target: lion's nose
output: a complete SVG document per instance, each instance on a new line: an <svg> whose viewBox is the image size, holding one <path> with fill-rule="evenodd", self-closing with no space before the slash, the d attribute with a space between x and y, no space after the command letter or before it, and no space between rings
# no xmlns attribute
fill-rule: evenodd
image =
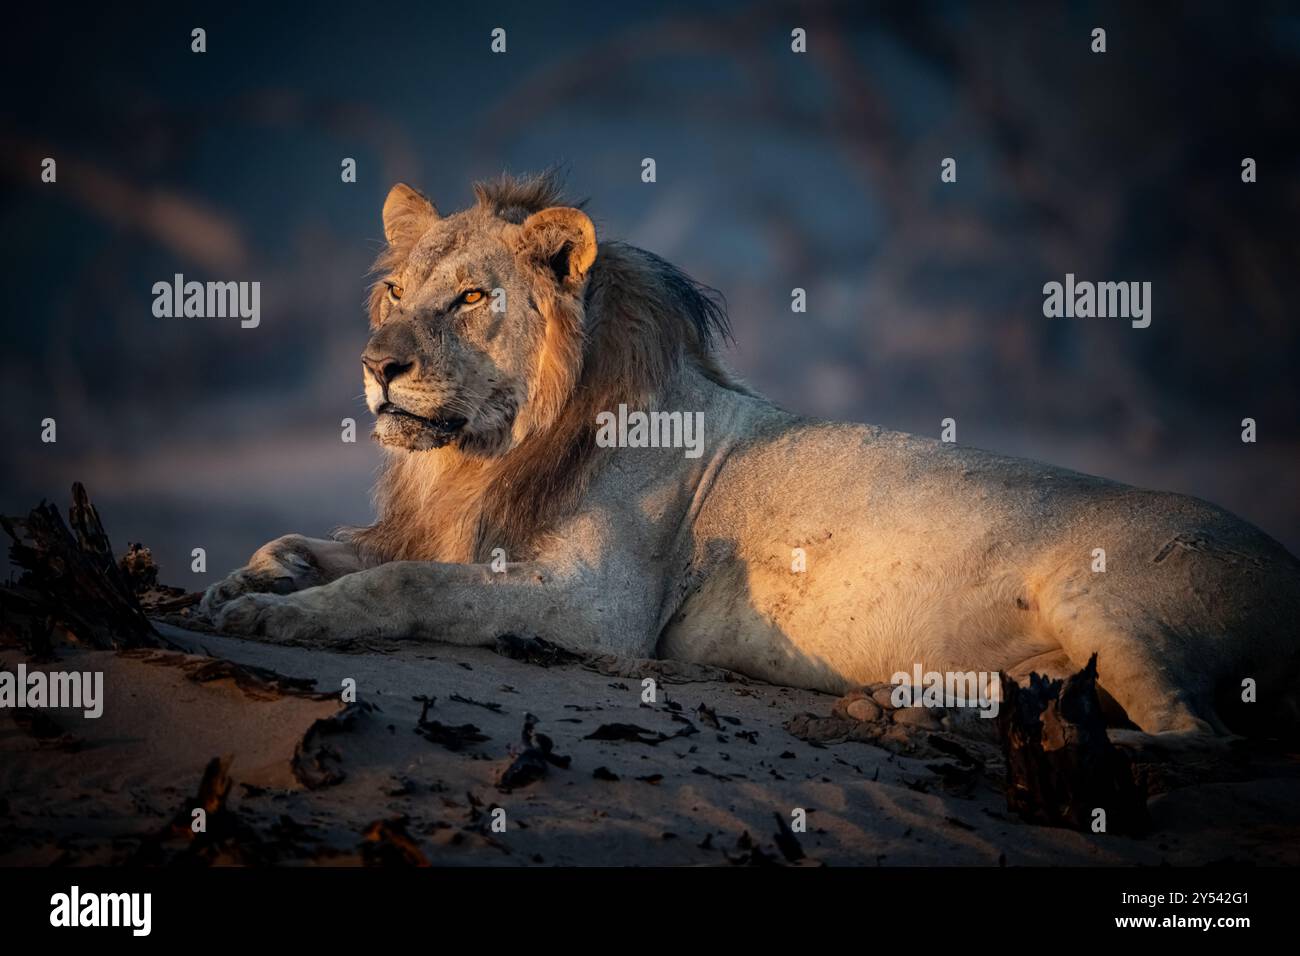
<svg viewBox="0 0 1300 956"><path fill-rule="evenodd" d="M387 322L372 335L362 353L362 364L374 377L381 387L386 387L399 377L411 371L417 365L418 343L410 323L403 321Z"/></svg>
<svg viewBox="0 0 1300 956"><path fill-rule="evenodd" d="M362 357L362 363L370 372L381 386L387 386L397 378L411 370L414 363L389 356L375 357L365 353Z"/></svg>

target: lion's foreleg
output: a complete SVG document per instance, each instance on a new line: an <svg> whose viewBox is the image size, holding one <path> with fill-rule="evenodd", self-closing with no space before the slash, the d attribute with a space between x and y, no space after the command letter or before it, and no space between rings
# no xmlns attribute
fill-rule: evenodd
<svg viewBox="0 0 1300 956"><path fill-rule="evenodd" d="M427 640L469 645L492 645L500 635L509 633L542 638L577 651L648 657L653 650L653 617L638 589L611 587L589 567L557 567L535 562L509 564L500 572L489 566L424 562L394 562L348 575L326 585L291 594L249 594L231 601L216 612L215 623L224 632L259 636L277 642L326 645L363 638Z"/></svg>

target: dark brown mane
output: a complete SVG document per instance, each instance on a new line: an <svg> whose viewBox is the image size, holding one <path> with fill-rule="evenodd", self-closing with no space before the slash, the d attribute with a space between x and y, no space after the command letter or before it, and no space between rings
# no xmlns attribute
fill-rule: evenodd
<svg viewBox="0 0 1300 956"><path fill-rule="evenodd" d="M543 385L533 401L547 407L545 422L504 455L494 458L471 457L452 447L435 452L400 453L391 457L376 487L377 524L351 535L376 560L487 561L495 547L503 547L510 561L527 560L538 537L574 511L604 459L595 443L597 413L619 407L650 409L687 362L720 385L743 390L714 359L713 345L730 335L725 310L714 294L659 257L620 242L601 243L581 301L558 293L553 284L536 284L533 294L553 340L537 373ZM503 178L474 186L480 207L497 214L525 216L557 203L560 193L554 175L522 179ZM464 530L454 547L450 545L449 522Z"/></svg>
<svg viewBox="0 0 1300 956"><path fill-rule="evenodd" d="M552 428L531 438L504 457L496 484L485 500L481 542L486 554L499 545L512 555L528 549L529 542L574 510L599 466L595 436L597 414L626 404L631 408L650 408L685 361L693 361L714 380L730 386L732 382L711 355L713 339L726 335L725 312L676 269L644 251L617 242L601 246L584 298L586 327L582 369L577 385Z"/></svg>
<svg viewBox="0 0 1300 956"><path fill-rule="evenodd" d="M473 191L480 209L512 222L518 223L531 214L552 206L576 204L565 200L560 175L556 170L548 170L542 173L530 176L518 177L502 174L494 180L477 181L473 185Z"/></svg>

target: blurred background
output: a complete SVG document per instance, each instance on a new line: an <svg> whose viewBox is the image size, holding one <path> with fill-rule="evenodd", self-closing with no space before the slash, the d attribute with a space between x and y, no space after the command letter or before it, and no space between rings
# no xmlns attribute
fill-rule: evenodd
<svg viewBox="0 0 1300 956"><path fill-rule="evenodd" d="M737 342L726 361L783 406L808 414L860 420L937 437L943 417L956 418L960 442L1217 501L1300 552L1299 178L1300 10L1295 4L720 2L654 3L317 4L307 13L225 4L192 10L56 6L8 23L1 45L0 234L6 278L0 399L0 513L21 514L45 497L66 508L71 481L86 482L119 552L132 540L151 545L167 582L195 588L237 566L267 538L369 520L368 490L379 460L360 393L366 272L381 243L380 206L394 180L417 184L447 212L469 204L471 180L562 164L573 196L586 199L599 233L652 249L727 295ZM1153 324L1143 331L1120 319L1045 319L1041 286L1070 272L1081 279L1153 282ZM179 271L188 279L261 281L261 327L242 330L237 319L156 319L151 285ZM191 575L189 553L206 547L209 573ZM358 443L340 442L340 419L358 419ZM1258 420L1258 444L1240 442L1242 418ZM958 183L940 183L942 158L958 160ZM807 289L808 312L791 314L791 288ZM39 181L44 156L58 160L56 185ZM1090 31L1105 27L1109 52L1092 54ZM358 182L340 182L342 158L357 159ZM507 54L489 52L494 27L507 30ZM192 28L207 30L207 53L190 53ZM658 183L640 182L642 158L656 159ZM1259 182L1242 184L1241 160L1256 159ZM57 444L40 442L44 417L57 419ZM807 30L808 53L790 52L793 28Z"/></svg>

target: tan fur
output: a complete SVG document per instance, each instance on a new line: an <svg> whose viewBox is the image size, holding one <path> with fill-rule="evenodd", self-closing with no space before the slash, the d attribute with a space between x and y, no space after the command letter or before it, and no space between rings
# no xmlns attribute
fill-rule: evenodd
<svg viewBox="0 0 1300 956"><path fill-rule="evenodd" d="M478 185L476 206L444 219L416 190L395 186L383 210L389 245L377 264L364 382L386 460L376 491L377 522L330 543L289 536L264 545L246 567L207 592L203 606L225 630L323 647L366 636L490 645L500 633L533 634L574 649L638 657L659 655L728 667L770 681L836 692L913 669L1025 672L1048 661L1079 669L1097 652L1101 685L1144 731L1203 731L1260 725L1264 713L1295 719L1300 563L1263 533L1211 504L868 426L820 422L787 414L731 379L711 351L727 324L713 298L676 269L640 249L597 240L589 219L544 177ZM595 421L620 406L698 414L705 425L705 454L692 459L676 448L598 448ZM467 284L504 289L507 311L499 316L463 299ZM1257 683L1260 706L1243 705L1239 689L1246 678ZM1109 555L1104 573L1090 566L1098 547ZM807 556L806 570L791 566L795 548Z"/></svg>

